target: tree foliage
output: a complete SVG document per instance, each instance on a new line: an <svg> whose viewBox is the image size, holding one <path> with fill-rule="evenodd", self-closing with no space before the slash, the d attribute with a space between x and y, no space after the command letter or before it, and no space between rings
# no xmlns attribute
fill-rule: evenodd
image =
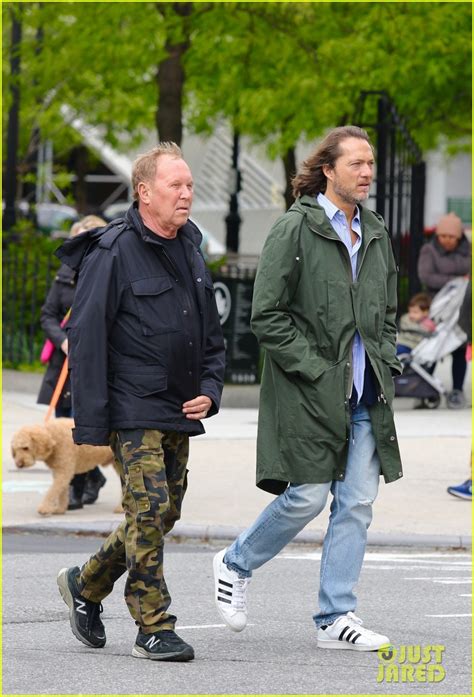
<svg viewBox="0 0 474 697"><path fill-rule="evenodd" d="M334 124L351 119L359 92L370 89L388 91L406 120L409 129L424 148L434 147L441 135L454 142L471 134L471 4L467 2L281 3L185 3L190 11L177 12L178 3L68 2L22 3L23 38L21 48L21 152L25 156L34 126L39 127L43 136L54 139L56 150L69 148L76 137L64 122L60 107L67 103L89 123L102 126L106 140L117 146L138 138L156 127L158 108L167 108L158 92L158 72L174 46L181 45L186 126L197 132L210 132L218 120L227 118L238 131L266 144L271 155L284 157L300 138L312 139ZM20 3L3 3L3 50L4 118L8 110L10 10Z"/></svg>

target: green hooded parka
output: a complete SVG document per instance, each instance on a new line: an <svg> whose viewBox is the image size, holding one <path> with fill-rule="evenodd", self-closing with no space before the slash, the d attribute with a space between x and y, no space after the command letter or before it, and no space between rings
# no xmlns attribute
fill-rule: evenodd
<svg viewBox="0 0 474 697"><path fill-rule="evenodd" d="M380 215L361 207L362 245L358 253L357 279L353 281L348 251L314 197L304 195L272 227L264 246L255 282L252 313L252 328L265 352L261 389L257 449L257 486L272 493L280 494L289 483L317 483L344 479L350 433L349 399L352 388L352 344L355 332L359 332L378 381L378 402L369 409L382 473L387 483L403 476L391 404L394 396L393 374L402 372L395 352L397 288L397 271L388 234Z"/></svg>

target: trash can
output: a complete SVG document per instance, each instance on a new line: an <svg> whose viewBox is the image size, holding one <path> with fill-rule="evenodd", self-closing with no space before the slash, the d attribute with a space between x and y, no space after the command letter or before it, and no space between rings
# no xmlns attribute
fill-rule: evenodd
<svg viewBox="0 0 474 697"><path fill-rule="evenodd" d="M255 274L255 269L228 267L213 274L213 278L216 301L222 327L226 349L226 361L225 382L232 384L254 384L258 382L259 355L258 343L250 328L251 309Z"/></svg>

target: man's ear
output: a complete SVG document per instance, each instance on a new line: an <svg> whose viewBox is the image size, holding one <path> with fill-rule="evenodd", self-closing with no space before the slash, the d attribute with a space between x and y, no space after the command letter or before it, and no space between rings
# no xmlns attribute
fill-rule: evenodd
<svg viewBox="0 0 474 697"><path fill-rule="evenodd" d="M145 182L140 182L137 187L137 191L139 198L142 202L146 204L149 203L149 195L150 193L148 184Z"/></svg>
<svg viewBox="0 0 474 697"><path fill-rule="evenodd" d="M322 171L326 178L330 180L332 180L333 169L328 165L327 164L322 166Z"/></svg>

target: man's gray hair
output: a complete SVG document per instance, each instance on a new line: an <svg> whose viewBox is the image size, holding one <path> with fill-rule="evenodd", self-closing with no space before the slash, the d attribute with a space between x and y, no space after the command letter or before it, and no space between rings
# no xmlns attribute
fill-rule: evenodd
<svg viewBox="0 0 474 697"><path fill-rule="evenodd" d="M164 155L169 155L177 159L182 159L182 152L179 146L175 143L171 141L165 141L160 143L151 150L137 157L133 164L132 171L132 187L134 200L138 200L138 185L142 182L152 182L156 175L157 162L160 157Z"/></svg>

